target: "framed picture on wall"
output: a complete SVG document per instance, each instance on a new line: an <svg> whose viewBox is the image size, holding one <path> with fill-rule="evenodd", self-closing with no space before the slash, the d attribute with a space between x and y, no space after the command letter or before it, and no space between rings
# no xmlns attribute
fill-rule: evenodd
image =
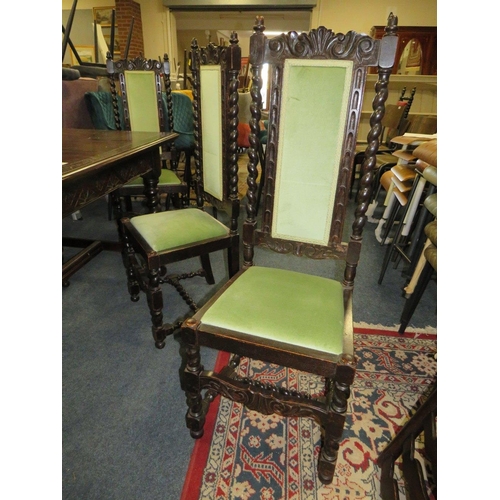
<svg viewBox="0 0 500 500"><path fill-rule="evenodd" d="M76 45L75 48L82 62L91 63L95 63L95 53L93 45L86 46L80 45ZM72 50L70 50L71 54L72 65L78 65L79 63L75 55Z"/></svg>
<svg viewBox="0 0 500 500"><path fill-rule="evenodd" d="M113 5L110 7L94 7L93 9L94 21L99 24L103 27L107 26L111 26L112 20L112 12L114 9Z"/></svg>
<svg viewBox="0 0 500 500"><path fill-rule="evenodd" d="M115 32L114 47L114 55L119 55L121 51L119 42L117 38L117 34ZM111 35L103 32L104 39L109 49L110 51L111 49Z"/></svg>

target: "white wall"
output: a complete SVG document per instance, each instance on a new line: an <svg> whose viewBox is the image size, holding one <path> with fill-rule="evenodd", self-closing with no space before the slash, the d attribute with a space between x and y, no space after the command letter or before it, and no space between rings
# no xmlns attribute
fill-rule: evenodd
<svg viewBox="0 0 500 500"><path fill-rule="evenodd" d="M414 1L408 0L317 0L317 5L313 12L311 27L322 25L332 29L336 32L344 32L352 30L364 33L369 33L372 26L377 25L385 25L388 16L391 11L398 16L399 25L410 26L437 26L437 0L418 0Z"/></svg>
<svg viewBox="0 0 500 500"><path fill-rule="evenodd" d="M142 20L145 57L153 59L163 58L164 53L169 53L167 37L168 26L167 25L168 21L166 12L167 10L163 5L162 0L133 0L141 5L141 14Z"/></svg>
<svg viewBox="0 0 500 500"><path fill-rule="evenodd" d="M115 6L115 0L108 0L103 4L102 0L78 0L77 6L77 10L80 9L91 9L94 7L111 6ZM62 10L70 10L73 4L73 0L62 0Z"/></svg>
<svg viewBox="0 0 500 500"><path fill-rule="evenodd" d="M398 16L398 25L403 26L437 26L437 0L418 0L414 2L406 0L318 0L317 6L313 11L311 22L311 27L322 25L331 28L336 32L345 32L352 30L362 33L369 33L373 25L385 25L390 11ZM402 88L406 86L408 96L413 86L417 89L410 113L415 114L437 114L437 77L416 77L413 82L409 78L393 75L390 80L388 102L393 104L398 98ZM369 126L369 118L372 108L372 101L375 94L374 88L375 76L374 74L367 83L362 116L359 130L358 141L365 141Z"/></svg>

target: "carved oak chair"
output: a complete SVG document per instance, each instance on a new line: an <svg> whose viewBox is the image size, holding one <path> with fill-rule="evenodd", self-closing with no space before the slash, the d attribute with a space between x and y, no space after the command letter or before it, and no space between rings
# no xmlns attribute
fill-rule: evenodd
<svg viewBox="0 0 500 500"><path fill-rule="evenodd" d="M243 268L197 312L183 323L180 336L185 346L186 357L183 381L188 407L186 422L193 438L201 438L209 405L218 394L244 404L247 408L266 414L274 413L287 417L312 417L320 424L324 437L319 459L319 479L326 484L332 481L344 424L350 390L355 374L356 358L353 346L352 302L354 281L366 219L365 214L371 190L372 171L380 138L380 121L383 115L388 83L397 44L397 18L391 14L385 37L380 41L358 33L337 34L323 27L299 35L294 31L269 39L264 35L264 18L258 17L250 43L250 62L252 70L252 112L248 170L247 217L243 225ZM367 69L378 65L379 76L374 100L357 209L349 243L341 242ZM243 356L324 376L324 395L314 397L239 377L237 369ZM340 281L285 269L289 264L288 257L281 268L258 266L254 261L260 252L299 255L297 266L305 265L306 257L317 259L330 258L345 261L344 279ZM260 220L256 218L259 121L261 117L261 71L264 63L271 64L271 98L266 156L266 174ZM206 371L201 363L200 345L232 353L229 365L219 372Z"/></svg>
<svg viewBox="0 0 500 500"><path fill-rule="evenodd" d="M137 301L141 290L145 292L152 320L152 330L156 348L164 348L166 337L174 332L182 323L163 324L163 302L161 284L168 283L174 286L191 309L195 311L199 308L180 284L180 280L196 276L204 276L208 284L215 284L208 253L227 249L228 271L230 278L239 270L239 245L238 222L239 211L237 150L238 78L241 62L241 52L236 33L232 33L229 46L217 46L213 44L200 48L194 38L191 49L191 65L194 102L194 111L196 207L161 212L122 219L122 236L124 243L123 258L127 270L128 286L132 301ZM203 269L197 272L184 275L166 275L166 266L172 263L200 255ZM217 219L217 213L222 210L227 213L229 221L227 226Z"/></svg>
<svg viewBox="0 0 500 500"><path fill-rule="evenodd" d="M120 100L123 111L123 122L125 130L139 131L155 131L172 130L165 126L165 121L161 81L162 75L170 75L168 58L165 54L163 63L159 61L138 57L134 59L113 61L108 52L107 67L110 82L112 102L116 130L122 129L122 120L119 112ZM163 168L158 181L158 195L167 194L167 208L170 199L174 196L182 196L186 205L189 193L188 185L178 176L177 171L178 162L174 143L163 148L162 155L162 164L166 167L169 160L170 168ZM139 178L127 183L112 194L112 201L115 209L121 214L121 197L127 197L127 210L131 211L130 196L142 196L144 192L143 180ZM117 78L120 86L120 97L116 85ZM171 115L168 120L173 124ZM171 90L167 87L167 93Z"/></svg>

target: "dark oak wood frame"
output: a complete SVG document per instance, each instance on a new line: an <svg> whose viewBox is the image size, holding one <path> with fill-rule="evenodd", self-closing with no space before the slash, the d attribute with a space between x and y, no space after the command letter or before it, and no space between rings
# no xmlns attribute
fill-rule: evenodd
<svg viewBox="0 0 500 500"><path fill-rule="evenodd" d="M204 210L205 201L212 205L215 218L218 210L225 210L230 216L229 232L227 235L160 252L153 250L127 217L122 219L123 238L124 242L123 259L127 270L128 288L132 301L137 301L141 290L146 293L152 321L152 331L156 347L162 349L165 345L165 339L179 328L181 321L171 324L163 324L163 302L161 284L168 283L174 286L192 310L196 312L199 308L182 286L180 280L196 276L205 276L208 285L215 283L210 263L209 252L227 249L229 277L235 276L240 267L238 221L239 212L237 148L238 102L238 74L240 70L241 52L236 33L232 33L229 46L218 46L211 44L201 49L194 39L191 49L191 66L193 86L195 131L195 167L196 202L198 209ZM224 195L221 201L203 190L203 160L201 152L203 141L201 130L200 87L199 68L200 64L209 64L220 65L221 69L222 85L220 90L222 94L223 179ZM174 262L198 256L202 259L202 270L182 275L170 276L166 274L166 266Z"/></svg>
<svg viewBox="0 0 500 500"><path fill-rule="evenodd" d="M153 71L155 75L155 86L159 125L160 130L165 130L165 120L169 121L169 130L174 131L170 78L170 66L167 54L164 55L163 62L139 57L133 59L113 61L109 52L106 65L111 89L115 126L117 130L121 129L118 101L118 93L122 99L125 130L131 130L130 116L128 104L129 100L125 77L125 71ZM112 196L113 207L120 218L123 214L121 204L121 197L127 197L127 211L131 212L130 196L140 196L144 194L141 186L128 184L120 187ZM167 194L167 208L171 196L176 194L180 195L184 205L188 204L189 188L187 181L182 180L180 184L164 185L159 186L159 193ZM168 160L172 170L177 174L178 162L178 154L173 141L163 147L159 164L165 164ZM162 77L165 85L167 98L167 118L163 114L162 84ZM120 88L119 93L116 87L117 78Z"/></svg>
<svg viewBox="0 0 500 500"><path fill-rule="evenodd" d="M238 182L238 157L237 140L238 110L238 88L234 89L236 72L236 81L241 67L241 59L237 61L238 53L241 54L236 33L232 33L229 46L219 46L212 44L199 48L195 39L192 43L191 52L193 90L195 149L195 165L197 206L202 206L205 201L217 210L223 210L231 216L230 227L233 231L237 230L239 211ZM201 124L203 117L201 112L200 73L199 66L208 64L220 64L222 69L222 95L230 98L222 101L222 116L226 118L222 120L223 131L222 136L222 143L223 165L227 166L227 175L223 175L223 200L219 200L203 189L203 158L201 153L203 149L203 137L201 131Z"/></svg>
<svg viewBox="0 0 500 500"><path fill-rule="evenodd" d="M332 482L347 409L347 403L355 373L356 361L353 344L352 315L352 293L357 264L361 252L362 232L372 188L373 170L380 141L381 124L397 42L397 18L390 15L385 37L380 41L354 32L339 35L323 27L301 34L291 32L269 39L264 35L264 19L258 16L250 44L250 61L252 69L250 140L248 169L247 216L243 226L243 269L235 276L201 309L183 324L181 336L186 345L186 366L184 372L184 385L188 409L186 421L192 437L199 438L203 435L203 428L209 405L218 394L244 404L246 408L265 414L276 413L283 416L312 417L320 424L324 437L318 465L319 478L325 485ZM348 119L343 135L342 150L333 217L328 245L324 246L271 238L276 165L278 153L281 87L284 61L288 58L353 60L353 77L347 113ZM242 333L203 324L203 315L238 278L254 265L254 245L263 246L278 252L314 258L333 258L346 260L343 284L344 296L344 320L343 352L338 355L330 355L282 342L271 342ZM314 397L240 378L235 374L241 356L250 357L325 376L325 395ZM367 71L369 66L378 66L378 77L365 157L362 167L361 184L351 237L347 244L342 242L343 224L345 215ZM266 153L266 174L261 225L257 228L257 171L259 144L258 138L262 104L261 93L262 80L261 76L262 66L266 61L274 65L272 75L270 125ZM203 369L200 351L201 345L233 353L229 365L217 373Z"/></svg>

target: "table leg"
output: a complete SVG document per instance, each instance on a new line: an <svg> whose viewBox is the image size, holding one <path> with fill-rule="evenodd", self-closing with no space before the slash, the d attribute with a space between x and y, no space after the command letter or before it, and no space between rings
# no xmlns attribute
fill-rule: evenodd
<svg viewBox="0 0 500 500"><path fill-rule="evenodd" d="M149 213L156 213L159 209L159 199L158 182L161 171L161 160L160 151L159 149L152 152L152 170L143 175L144 188L144 192Z"/></svg>

